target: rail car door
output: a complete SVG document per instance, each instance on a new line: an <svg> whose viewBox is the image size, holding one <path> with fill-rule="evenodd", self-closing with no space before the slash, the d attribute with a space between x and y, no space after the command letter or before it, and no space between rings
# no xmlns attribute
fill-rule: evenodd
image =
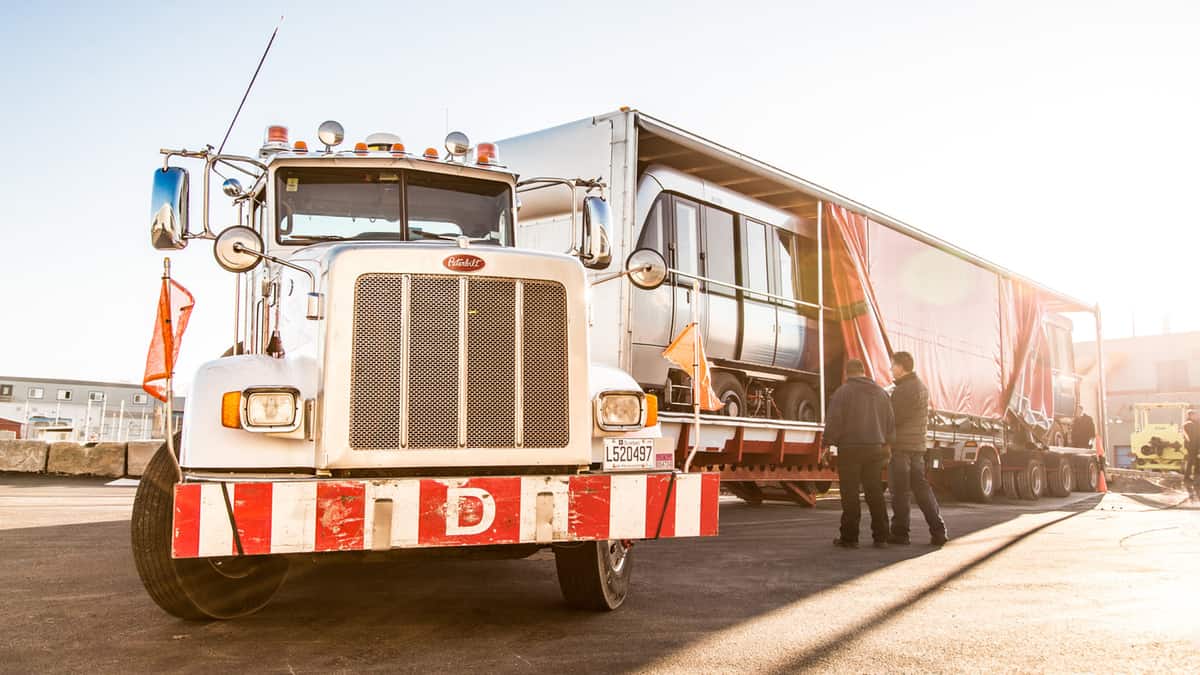
<svg viewBox="0 0 1200 675"><path fill-rule="evenodd" d="M771 241L768 237L768 225L751 219L742 218L742 244L742 285L750 290L742 294L741 313L742 337L738 360L749 363L770 366L774 363L777 327L776 304L766 294L771 292L771 281L773 266ZM753 291L761 291L764 295L757 294Z"/></svg>
<svg viewBox="0 0 1200 675"><path fill-rule="evenodd" d="M673 314L675 299L675 286L668 281L654 290L633 292L631 296L631 348L633 375L639 383L649 386L661 386L666 382L668 365L660 353L672 340ZM671 200L669 195L662 195L655 201L648 214L639 236L636 248L649 248L662 253L669 266L674 265L670 248L670 218ZM604 317L594 317L594 320L604 320Z"/></svg>
<svg viewBox="0 0 1200 675"><path fill-rule="evenodd" d="M799 305L796 301L816 302L815 242L780 228L768 228L773 231L772 252L775 295L780 296L776 303L777 331L774 365L781 368L812 371L818 370L817 327L816 310Z"/></svg>
<svg viewBox="0 0 1200 675"><path fill-rule="evenodd" d="M705 276L701 251L701 208L699 204L686 198L672 195L670 199L672 228L669 246L671 255L668 259L672 268L688 275ZM680 334L695 317L699 324L702 336L706 333L707 307L704 284L700 284L700 293L693 292L693 278L681 275L672 275L670 283L673 287L674 308L671 326L671 339Z"/></svg>
<svg viewBox="0 0 1200 675"><path fill-rule="evenodd" d="M737 266L738 252L735 235L735 216L730 212L705 204L702 208L703 224L703 247L701 251L702 266L708 279L713 280L704 284L706 327L704 335L706 353L711 358L731 360L736 358L741 322L738 302L737 281Z"/></svg>

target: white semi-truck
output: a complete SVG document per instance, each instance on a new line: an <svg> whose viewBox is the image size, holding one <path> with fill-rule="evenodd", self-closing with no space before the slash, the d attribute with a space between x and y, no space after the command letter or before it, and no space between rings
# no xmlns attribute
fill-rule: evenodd
<svg viewBox="0 0 1200 675"><path fill-rule="evenodd" d="M587 233L582 246L570 254L517 249L517 175L500 163L494 143L473 145L460 132L448 135L444 149L410 153L393 134L373 134L343 150L343 127L331 120L311 140L291 142L286 127L272 125L257 156L227 155L212 150L162 150L163 166L154 171L151 240L156 249L177 251L196 239L211 245L217 264L237 276L231 349L193 373L182 429L150 462L136 494L132 524L133 555L147 592L164 611L189 619L228 618L259 610L279 587L294 556L408 552L449 547L489 555L525 556L552 547L563 597L578 608L615 609L629 592L633 540L716 535L719 477L713 473L682 473L656 419L657 403L625 370L592 359L607 350L591 344L592 296L631 282L652 292L667 275L662 257L648 251L622 271L588 281L584 267L611 268L607 231L609 216L603 182L569 177L539 180L581 196L576 220L565 227ZM209 226L212 176L228 176L221 189L237 212L238 224L213 235ZM189 229L189 173L177 163L190 160L201 163L203 223Z"/></svg>

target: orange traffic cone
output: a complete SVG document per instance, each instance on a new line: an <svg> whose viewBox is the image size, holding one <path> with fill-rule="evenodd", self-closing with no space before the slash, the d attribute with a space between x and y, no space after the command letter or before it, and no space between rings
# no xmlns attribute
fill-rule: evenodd
<svg viewBox="0 0 1200 675"><path fill-rule="evenodd" d="M1108 489L1104 469L1105 465L1104 461L1105 457L1104 449L1102 443L1097 443L1097 454L1099 458L1099 463L1100 469L1098 479L1098 493L1107 493Z"/></svg>

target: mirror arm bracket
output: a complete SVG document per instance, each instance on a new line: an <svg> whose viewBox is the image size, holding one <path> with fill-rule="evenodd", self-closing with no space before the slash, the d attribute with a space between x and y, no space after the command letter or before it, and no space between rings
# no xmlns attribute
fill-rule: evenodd
<svg viewBox="0 0 1200 675"><path fill-rule="evenodd" d="M305 268L271 255L246 248L241 243L234 243L233 252L246 254L304 273L310 280L310 293L308 293L306 318L310 320L318 320L324 318L324 308L323 295L318 292L316 276L313 272Z"/></svg>

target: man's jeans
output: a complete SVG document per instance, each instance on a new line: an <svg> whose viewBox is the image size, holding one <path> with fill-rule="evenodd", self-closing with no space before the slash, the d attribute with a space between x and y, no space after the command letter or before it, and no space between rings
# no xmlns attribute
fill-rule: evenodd
<svg viewBox="0 0 1200 675"><path fill-rule="evenodd" d="M894 515L891 522L891 533L893 537L908 538L910 529L910 517L909 494L910 488L930 530L931 536L943 538L946 534L946 526L940 515L939 506L925 475L925 454L921 452L894 451L889 466L888 477Z"/></svg>
<svg viewBox="0 0 1200 675"><path fill-rule="evenodd" d="M883 452L880 446L839 448L837 463L842 509L840 536L843 541L858 542L861 516L861 507L859 499L860 485L864 493L871 516L872 537L876 541L886 541L888 534L887 510L883 495L882 474L884 463Z"/></svg>

